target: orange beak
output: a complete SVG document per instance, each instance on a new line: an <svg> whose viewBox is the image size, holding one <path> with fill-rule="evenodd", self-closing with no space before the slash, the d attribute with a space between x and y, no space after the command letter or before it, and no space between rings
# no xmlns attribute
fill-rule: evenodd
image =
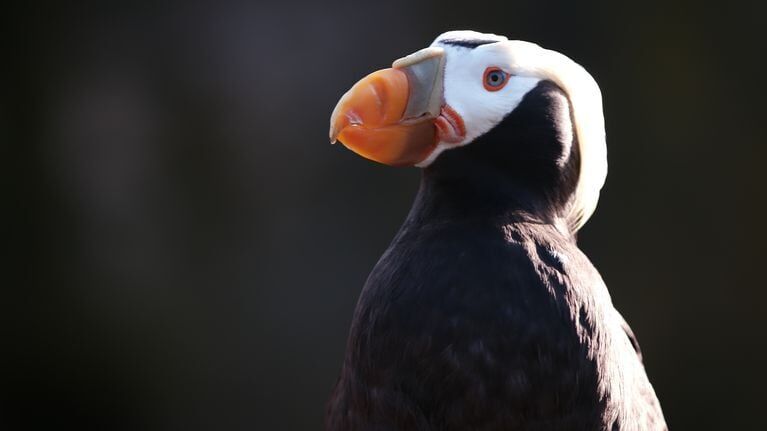
<svg viewBox="0 0 767 431"><path fill-rule="evenodd" d="M330 126L330 142L339 140L349 149L366 158L392 166L414 165L423 160L435 149L438 140L435 120L439 117L443 101L444 50L440 48L427 48L394 62L393 67L374 72L356 83L338 102L331 117Z"/></svg>

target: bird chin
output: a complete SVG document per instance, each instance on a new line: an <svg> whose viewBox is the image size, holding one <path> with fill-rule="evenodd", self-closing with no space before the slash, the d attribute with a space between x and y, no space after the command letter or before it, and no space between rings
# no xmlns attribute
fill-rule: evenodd
<svg viewBox="0 0 767 431"><path fill-rule="evenodd" d="M436 131L436 138L437 144L427 157L414 166L424 168L430 165L443 151L460 146L465 143L466 137L466 130L464 122L460 114L447 104L442 106L439 116L433 120Z"/></svg>

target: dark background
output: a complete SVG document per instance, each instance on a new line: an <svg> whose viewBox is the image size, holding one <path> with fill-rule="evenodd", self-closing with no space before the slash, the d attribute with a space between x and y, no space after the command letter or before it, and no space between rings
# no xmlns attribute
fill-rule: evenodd
<svg viewBox="0 0 767 431"><path fill-rule="evenodd" d="M38 429L44 425L111 430L319 430L326 398L338 374L351 314L362 283L408 211L418 183L418 169L394 169L370 163L327 141L328 119L338 97L360 77L430 43L441 31L472 28L532 41L567 54L587 68L600 83L605 99L610 171L597 213L580 233L580 245L599 268L618 307L633 326L644 349L646 365L672 430L766 430L765 354L765 174L764 7L742 1L686 2L433 1L414 4L407 0L327 3L306 2L173 2L33 3L3 11L0 114L7 249L0 302L0 429Z"/></svg>

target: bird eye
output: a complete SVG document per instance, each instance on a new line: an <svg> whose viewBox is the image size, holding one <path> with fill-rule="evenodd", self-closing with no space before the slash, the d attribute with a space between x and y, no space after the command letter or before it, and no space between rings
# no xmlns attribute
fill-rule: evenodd
<svg viewBox="0 0 767 431"><path fill-rule="evenodd" d="M504 87L507 81L508 74L501 69L497 67L488 67L484 73L484 88L489 91L497 91Z"/></svg>

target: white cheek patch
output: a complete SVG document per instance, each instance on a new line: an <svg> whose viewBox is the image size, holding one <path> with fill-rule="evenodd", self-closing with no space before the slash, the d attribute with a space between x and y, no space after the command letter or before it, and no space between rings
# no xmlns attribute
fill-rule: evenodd
<svg viewBox="0 0 767 431"><path fill-rule="evenodd" d="M492 129L517 107L527 93L538 85L540 79L532 77L510 76L507 85L497 92L487 91L482 82L484 67L477 71L470 67L458 70L447 64L445 77L445 103L451 107L462 117L466 132L464 139L457 143L439 142L436 147L428 157L416 165L420 167L425 167L432 163L443 151L467 145Z"/></svg>
<svg viewBox="0 0 767 431"><path fill-rule="evenodd" d="M538 85L540 79L532 77L509 76L507 85L497 92L487 91L482 84L482 74L478 77L474 77L475 85L454 85L453 89L445 91L445 102L451 106L462 116L466 129L466 138L460 145L465 145L491 130L518 106L526 94Z"/></svg>

